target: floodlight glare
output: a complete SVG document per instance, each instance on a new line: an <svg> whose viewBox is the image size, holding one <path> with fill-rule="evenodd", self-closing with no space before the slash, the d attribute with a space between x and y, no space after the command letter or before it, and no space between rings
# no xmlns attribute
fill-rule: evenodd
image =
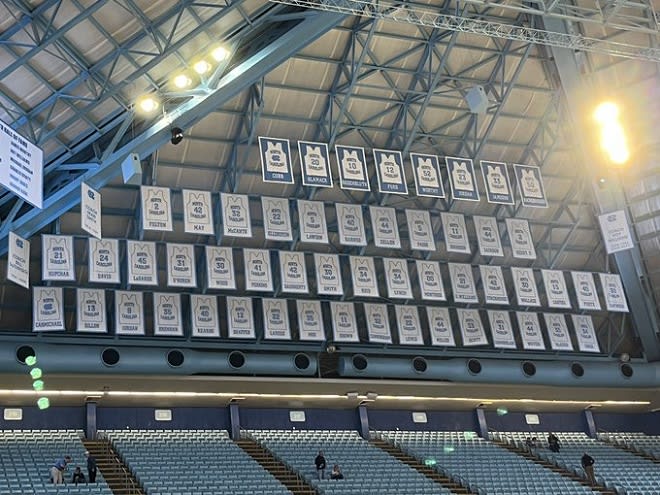
<svg viewBox="0 0 660 495"><path fill-rule="evenodd" d="M146 95L141 97L137 101L137 106L140 111L146 114L149 114L154 112L158 109L160 105L158 100L152 95Z"/></svg>
<svg viewBox="0 0 660 495"><path fill-rule="evenodd" d="M33 368L30 372L30 374L33 380L36 380L41 378L42 376L42 370L39 368Z"/></svg>
<svg viewBox="0 0 660 495"><path fill-rule="evenodd" d="M44 388L44 382L41 380L35 380L33 383L33 389L36 391L42 391Z"/></svg>
<svg viewBox="0 0 660 495"><path fill-rule="evenodd" d="M211 64L205 60L199 60L193 64L193 68L197 74L202 75L206 74L207 73L211 70Z"/></svg>
<svg viewBox="0 0 660 495"><path fill-rule="evenodd" d="M500 407L499 409L498 407L496 411L498 416L503 416L507 414L508 414L508 410L506 408Z"/></svg>
<svg viewBox="0 0 660 495"><path fill-rule="evenodd" d="M173 83L176 88L181 89L186 89L192 86L192 79L188 75L184 73L180 73L173 78Z"/></svg>
<svg viewBox="0 0 660 495"><path fill-rule="evenodd" d="M611 102L606 102L599 104L594 113L594 118L599 124L603 125L607 123L616 121L619 115L619 109L617 105Z"/></svg>
<svg viewBox="0 0 660 495"><path fill-rule="evenodd" d="M37 361L35 356L27 356L29 357L25 358L25 364L29 366L33 366L35 365Z"/></svg>
<svg viewBox="0 0 660 495"><path fill-rule="evenodd" d="M42 397L38 399L37 404L39 409L42 410L46 409L50 407L50 403L48 398L46 397Z"/></svg>
<svg viewBox="0 0 660 495"><path fill-rule="evenodd" d="M211 55L214 60L218 62L221 62L225 60L229 57L229 51L226 47L222 46L218 46L214 48L213 48L211 52Z"/></svg>

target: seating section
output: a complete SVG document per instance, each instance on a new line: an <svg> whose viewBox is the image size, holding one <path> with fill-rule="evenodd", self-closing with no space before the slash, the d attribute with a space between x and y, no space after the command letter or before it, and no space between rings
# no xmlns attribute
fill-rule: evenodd
<svg viewBox="0 0 660 495"><path fill-rule="evenodd" d="M473 490L490 495L533 494L577 494L593 493L590 489L545 468L479 437L473 432L424 432L402 431L385 431L377 433L380 437L427 464L434 462L437 470Z"/></svg>
<svg viewBox="0 0 660 495"><path fill-rule="evenodd" d="M362 438L354 431L302 430L285 431L275 430L252 430L245 433L250 437L272 452L279 459L301 475L321 493L330 495L407 494L429 495L434 494L450 494L450 491L427 478L412 468L402 463ZM338 463L345 477L343 480L318 480L314 464L314 460L319 450L323 451L327 463L326 478L328 478L333 465Z"/></svg>
<svg viewBox="0 0 660 495"><path fill-rule="evenodd" d="M85 448L81 441L82 432L74 430L1 430L0 435L0 495L19 494L52 494L111 495L111 491L101 475L97 475L97 483L74 485L70 483L74 468L79 465L87 477ZM64 475L65 485L53 485L50 481L50 469L54 462L66 455L71 455L72 461Z"/></svg>
<svg viewBox="0 0 660 495"><path fill-rule="evenodd" d="M204 430L110 430L105 433L122 459L142 486L148 495L215 495L225 493L233 493L245 495L281 495L291 493L260 465L239 447L229 439L226 431Z"/></svg>
<svg viewBox="0 0 660 495"><path fill-rule="evenodd" d="M618 445L622 445L660 460L660 436L654 436L636 432L627 432L625 433L619 432L602 433L598 436L603 440Z"/></svg>

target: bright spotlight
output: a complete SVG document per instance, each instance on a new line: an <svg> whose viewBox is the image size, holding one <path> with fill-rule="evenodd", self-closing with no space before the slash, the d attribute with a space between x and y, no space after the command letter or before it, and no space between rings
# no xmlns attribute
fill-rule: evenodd
<svg viewBox="0 0 660 495"><path fill-rule="evenodd" d="M613 103L609 102L606 102L599 104L594 113L594 119L602 125L611 122L616 121L618 117L619 113L619 109L617 105Z"/></svg>
<svg viewBox="0 0 660 495"><path fill-rule="evenodd" d="M137 103L138 109L142 112L146 114L153 113L158 109L160 105L158 100L154 96L150 95L146 95L138 98Z"/></svg>
<svg viewBox="0 0 660 495"><path fill-rule="evenodd" d="M598 105L593 115L600 128L600 146L607 156L612 164L619 165L625 164L629 160L630 155L624 130L619 119L619 107L615 104L611 102L605 102Z"/></svg>
<svg viewBox="0 0 660 495"><path fill-rule="evenodd" d="M173 78L173 83L176 88L181 89L186 89L192 86L192 79L188 75L184 73L180 73Z"/></svg>
<svg viewBox="0 0 660 495"><path fill-rule="evenodd" d="M205 60L200 60L194 63L193 68L197 74L202 75L206 74L206 73L210 72L211 68L211 64Z"/></svg>
<svg viewBox="0 0 660 495"><path fill-rule="evenodd" d="M225 60L229 57L229 50L223 46L218 46L214 48L213 48L211 52L211 55L214 60L218 62L221 62Z"/></svg>

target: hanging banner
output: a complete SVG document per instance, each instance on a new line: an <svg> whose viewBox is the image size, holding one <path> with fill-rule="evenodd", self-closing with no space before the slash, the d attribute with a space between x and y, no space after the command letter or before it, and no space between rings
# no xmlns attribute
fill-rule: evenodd
<svg viewBox="0 0 660 495"><path fill-rule="evenodd" d="M544 270L542 272L544 283L545 291L547 298L549 308L571 308L570 300L564 277L563 272L558 270Z"/></svg>
<svg viewBox="0 0 660 495"><path fill-rule="evenodd" d="M336 203L336 212L340 244L351 246L366 246L367 242L362 209L360 205L345 204L341 203Z"/></svg>
<svg viewBox="0 0 660 495"><path fill-rule="evenodd" d="M10 126L0 120L0 183L12 192L39 209L43 208L43 150L38 147L13 130Z"/></svg>
<svg viewBox="0 0 660 495"><path fill-rule="evenodd" d="M376 167L379 190L382 193L402 194L404 195L408 194L407 182L403 165L403 160L401 152L391 150L373 149L374 162Z"/></svg>
<svg viewBox="0 0 660 495"><path fill-rule="evenodd" d="M184 231L187 233L205 235L215 235L215 231L213 219L211 193L206 191L182 189L184 216Z"/></svg>
<svg viewBox="0 0 660 495"><path fill-rule="evenodd" d="M77 321L76 332L108 333L106 308L105 291L101 289L81 289L79 287L76 291L77 307Z"/></svg>
<svg viewBox="0 0 660 495"><path fill-rule="evenodd" d="M491 310L487 310L489 323L493 340L493 345L495 348L512 349L517 349L509 313L507 311Z"/></svg>
<svg viewBox="0 0 660 495"><path fill-rule="evenodd" d="M82 229L98 239L102 239L101 204L101 194L84 182L81 182L81 203L80 207L81 227Z"/></svg>
<svg viewBox="0 0 660 495"><path fill-rule="evenodd" d="M550 341L551 349L559 351L564 350L569 351L573 351L573 347L566 322L563 314L548 313L544 313L544 317Z"/></svg>
<svg viewBox="0 0 660 495"><path fill-rule="evenodd" d="M449 177L449 181L453 199L458 200L479 201L480 197L477 186L476 176L472 160L467 158L445 157Z"/></svg>
<svg viewBox="0 0 660 495"><path fill-rule="evenodd" d="M293 239L291 222L289 201L285 198L261 197L264 232L265 239L280 241L290 241Z"/></svg>
<svg viewBox="0 0 660 495"><path fill-rule="evenodd" d="M181 301L180 294L176 293L153 293L154 336L183 336L183 331L181 316Z"/></svg>
<svg viewBox="0 0 660 495"><path fill-rule="evenodd" d="M236 289L236 283L234 270L233 253L231 247L225 247L211 246L207 245L205 248L205 253L207 269L207 285L209 289Z"/></svg>
<svg viewBox="0 0 660 495"><path fill-rule="evenodd" d="M196 272L196 267L194 245L184 244L177 244L167 243L168 277L168 286L173 287L197 287Z"/></svg>
<svg viewBox="0 0 660 495"><path fill-rule="evenodd" d="M292 184L294 183L290 145L289 140L266 137L259 137L260 156L262 168L262 178L264 182L270 182Z"/></svg>
<svg viewBox="0 0 660 495"><path fill-rule="evenodd" d="M333 334L333 340L337 342L359 342L359 338L356 320L354 304L352 303L331 301L330 304L332 318Z"/></svg>
<svg viewBox="0 0 660 495"><path fill-rule="evenodd" d="M73 236L68 236L50 235L42 234L42 280L65 281L75 281L75 270Z"/></svg>
<svg viewBox="0 0 660 495"><path fill-rule="evenodd" d="M357 297L379 297L378 284L373 259L370 257L349 256L354 296Z"/></svg>
<svg viewBox="0 0 660 495"><path fill-rule="evenodd" d="M435 346L448 346L455 347L455 341L452 328L450 315L448 308L427 306L426 308L432 345Z"/></svg>
<svg viewBox="0 0 660 495"><path fill-rule="evenodd" d="M588 272L572 271L571 274L577 299L579 309L584 310L600 310L601 306L598 297L592 273Z"/></svg>
<svg viewBox="0 0 660 495"><path fill-rule="evenodd" d="M19 236L10 231L9 233L8 248L7 273L7 279L29 290L30 253L30 241Z"/></svg>
<svg viewBox="0 0 660 495"><path fill-rule="evenodd" d="M416 192L418 196L424 196L441 198L445 198L445 193L442 178L440 171L440 165L438 156L413 153L409 153L416 187Z"/></svg>
<svg viewBox="0 0 660 495"><path fill-rule="evenodd" d="M610 254L634 248L634 244L625 212L621 210L599 215L598 218L607 254Z"/></svg>
<svg viewBox="0 0 660 495"><path fill-rule="evenodd" d="M325 337L321 305L319 301L312 301L296 300L296 306L298 319L299 337L300 341L324 341Z"/></svg>
<svg viewBox="0 0 660 495"><path fill-rule="evenodd" d="M279 251L281 287L282 292L293 293L309 293L305 258L304 252L284 251Z"/></svg>
<svg viewBox="0 0 660 495"><path fill-rule="evenodd" d="M369 208L375 247L388 248L395 248L400 249L401 245L397 221L396 212L395 208L370 206Z"/></svg>
<svg viewBox="0 0 660 495"><path fill-rule="evenodd" d="M506 224L512 250L512 256L515 258L536 260L536 253L528 221L523 219L516 219L506 218Z"/></svg>
<svg viewBox="0 0 660 495"><path fill-rule="evenodd" d="M42 331L52 331L65 330L63 298L63 289L60 287L33 287L33 331L37 332Z"/></svg>
<svg viewBox="0 0 660 495"><path fill-rule="evenodd" d="M509 300L504 281L504 279L501 267L489 265L480 265L480 270L485 299L486 304L505 305L509 305Z"/></svg>
<svg viewBox="0 0 660 495"><path fill-rule="evenodd" d="M326 143L321 143L302 141L298 141L299 154L301 158L302 178L304 186L323 187L333 187L333 185L328 148Z"/></svg>
<svg viewBox="0 0 660 495"><path fill-rule="evenodd" d="M120 283L119 252L119 241L116 239L109 239L101 240L94 238L88 238L88 279L90 283Z"/></svg>
<svg viewBox="0 0 660 495"><path fill-rule="evenodd" d="M328 254L323 254L315 253L314 256L316 271L317 293L331 295L343 295L343 286L341 277L340 264L338 255Z"/></svg>
<svg viewBox="0 0 660 495"><path fill-rule="evenodd" d="M249 199L247 195L220 193L222 211L223 215L223 231L225 236L234 237L252 237L251 220L249 208Z"/></svg>
<svg viewBox="0 0 660 495"><path fill-rule="evenodd" d="M516 315L523 347L526 350L545 350L545 345L538 316L538 313L524 312L517 312Z"/></svg>
<svg viewBox="0 0 660 495"><path fill-rule="evenodd" d="M488 203L513 205L515 203L512 189L507 167L505 163L480 160L480 164L486 190Z"/></svg>
<svg viewBox="0 0 660 495"><path fill-rule="evenodd" d="M606 307L608 311L617 312L629 312L629 310L626 299L620 276L617 274L599 273L600 280L603 291L605 297Z"/></svg>
<svg viewBox="0 0 660 495"><path fill-rule="evenodd" d="M387 343L391 344L392 340L389 322L389 317L386 304L377 304L365 303L364 306L365 314L367 325L369 342L374 343Z"/></svg>
<svg viewBox="0 0 660 495"><path fill-rule="evenodd" d="M173 227L171 205L171 194L170 189L165 187L145 186L141 186L142 224L143 230L167 231L172 231Z"/></svg>
<svg viewBox="0 0 660 495"><path fill-rule="evenodd" d="M365 153L364 148L347 146L336 145L335 149L340 181L340 188L348 190L370 191L369 175L367 169Z"/></svg>
<svg viewBox="0 0 660 495"><path fill-rule="evenodd" d="M246 290L251 291L273 291L273 287L271 267L270 254L268 250L256 249L246 249L243 250L244 258L245 280Z"/></svg>
<svg viewBox="0 0 660 495"><path fill-rule="evenodd" d="M478 303L478 299L471 265L459 263L448 263L454 301L462 303Z"/></svg>
<svg viewBox="0 0 660 495"><path fill-rule="evenodd" d="M395 305L396 318L400 345L424 345L424 344L418 310L416 306Z"/></svg>
<svg viewBox="0 0 660 495"><path fill-rule="evenodd" d="M393 298L401 298L408 299L412 298L412 290L406 260L391 258L383 258L385 277L388 290L388 297Z"/></svg>
<svg viewBox="0 0 660 495"><path fill-rule="evenodd" d="M255 338L254 322L253 313L252 299L248 297L235 297L229 296L226 298L228 338Z"/></svg>
<svg viewBox="0 0 660 495"><path fill-rule="evenodd" d="M446 250L449 252L454 252L470 254L471 253L465 220L465 218L462 214L441 212L441 218L446 246Z"/></svg>
<svg viewBox="0 0 660 495"><path fill-rule="evenodd" d="M143 303L143 293L132 291L115 291L114 297L115 301L115 331L117 335L145 335Z"/></svg>
<svg viewBox="0 0 660 495"><path fill-rule="evenodd" d="M191 321L191 331L192 337L219 337L220 333L217 300L216 296L204 295L200 295L190 294Z"/></svg>
<svg viewBox="0 0 660 495"><path fill-rule="evenodd" d="M420 291L423 300L446 301L446 297L439 262L433 261L416 260L416 267L418 275Z"/></svg>
<svg viewBox="0 0 660 495"><path fill-rule="evenodd" d="M595 329L593 325L593 321L590 315L577 315L573 314L571 316L577 338L579 352L592 352L599 353L600 351Z"/></svg>
<svg viewBox="0 0 660 495"><path fill-rule="evenodd" d="M291 336L287 303L285 299L264 298L262 301L264 332L264 339L291 340Z"/></svg>
<svg viewBox="0 0 660 495"><path fill-rule="evenodd" d="M514 172L517 182L520 196L523 206L545 208L549 207L544 187L540 168L535 166L530 166L514 164Z"/></svg>
<svg viewBox="0 0 660 495"><path fill-rule="evenodd" d="M436 249L430 215L428 211L406 209L405 211L408 227L409 237L411 249L426 251L435 251Z"/></svg>
<svg viewBox="0 0 660 495"><path fill-rule="evenodd" d="M540 300L537 289L533 271L531 268L525 268L511 267L517 299L517 304L520 306L540 306Z"/></svg>
<svg viewBox="0 0 660 495"><path fill-rule="evenodd" d="M300 233L300 242L319 243L328 244L328 237L325 211L323 202L298 200L299 225Z"/></svg>
<svg viewBox="0 0 660 495"><path fill-rule="evenodd" d="M156 244L153 242L144 242L127 240L128 280L129 285L137 284L138 285L158 285L158 271L156 265Z"/></svg>
<svg viewBox="0 0 660 495"><path fill-rule="evenodd" d="M504 256L496 218L494 217L474 216L473 219L477 236L479 251L482 256Z"/></svg>
<svg viewBox="0 0 660 495"><path fill-rule="evenodd" d="M464 346L488 345L488 342L482 323L478 310L474 309L459 309L456 310L458 315L463 343Z"/></svg>

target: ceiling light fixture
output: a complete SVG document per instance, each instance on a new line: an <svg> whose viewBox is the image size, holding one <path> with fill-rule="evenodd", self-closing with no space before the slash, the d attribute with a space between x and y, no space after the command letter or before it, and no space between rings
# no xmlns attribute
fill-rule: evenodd
<svg viewBox="0 0 660 495"><path fill-rule="evenodd" d="M186 73L180 73L175 76L172 80L173 85L178 89L187 89L191 87L193 82L192 78Z"/></svg>
<svg viewBox="0 0 660 495"><path fill-rule="evenodd" d="M193 65L193 69L197 74L202 75L206 74L210 71L212 67L210 63L203 59L196 61Z"/></svg>
<svg viewBox="0 0 660 495"><path fill-rule="evenodd" d="M143 95L136 100L137 109L144 114L151 114L155 112L160 107L160 103L158 99L153 95Z"/></svg>
<svg viewBox="0 0 660 495"><path fill-rule="evenodd" d="M225 60L229 57L230 52L229 51L225 46L220 45L215 47L211 50L211 56L215 61L220 62L224 61Z"/></svg>

